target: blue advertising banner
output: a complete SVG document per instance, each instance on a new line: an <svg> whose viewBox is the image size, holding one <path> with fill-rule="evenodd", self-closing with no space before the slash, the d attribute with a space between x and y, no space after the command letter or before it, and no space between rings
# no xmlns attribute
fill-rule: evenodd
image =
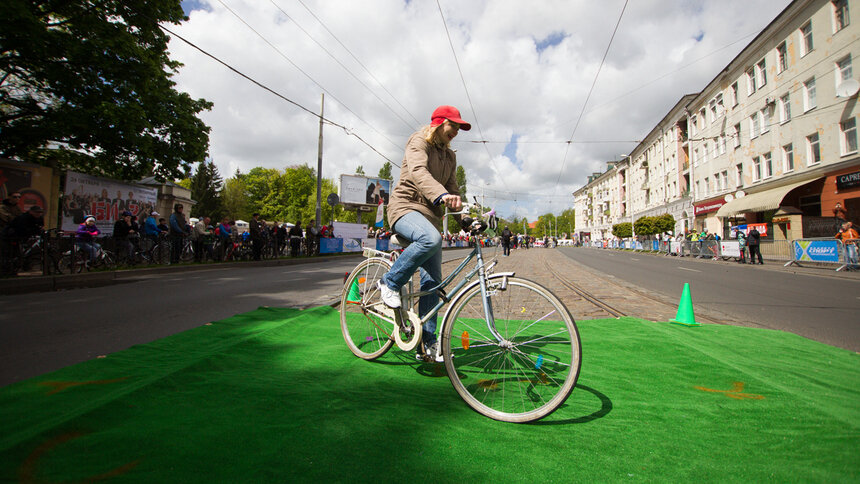
<svg viewBox="0 0 860 484"><path fill-rule="evenodd" d="M385 252L389 251L389 239L376 239L376 250L381 251L385 251Z"/></svg>
<svg viewBox="0 0 860 484"><path fill-rule="evenodd" d="M338 253L343 251L343 238L320 238L320 253L323 254L334 253Z"/></svg>
<svg viewBox="0 0 860 484"><path fill-rule="evenodd" d="M655 240L653 240L652 243L652 250L654 251L658 251L659 249L659 241Z"/></svg>
<svg viewBox="0 0 860 484"><path fill-rule="evenodd" d="M828 262L839 262L839 242L836 240L794 240L795 261Z"/></svg>

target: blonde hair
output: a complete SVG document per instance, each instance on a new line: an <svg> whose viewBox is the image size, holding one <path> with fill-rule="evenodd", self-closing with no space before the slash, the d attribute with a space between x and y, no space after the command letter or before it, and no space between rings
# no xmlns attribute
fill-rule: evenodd
<svg viewBox="0 0 860 484"><path fill-rule="evenodd" d="M430 125L424 126L421 130L422 136L429 144L449 149L450 145L449 141L441 139L440 135L438 130L446 123L448 123L448 120L444 120L442 124L435 126Z"/></svg>

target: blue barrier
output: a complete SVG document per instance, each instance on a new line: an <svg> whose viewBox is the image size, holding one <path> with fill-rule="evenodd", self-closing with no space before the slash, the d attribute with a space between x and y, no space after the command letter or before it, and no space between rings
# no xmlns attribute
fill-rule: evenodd
<svg viewBox="0 0 860 484"><path fill-rule="evenodd" d="M320 254L338 253L343 252L343 238L320 238Z"/></svg>
<svg viewBox="0 0 860 484"><path fill-rule="evenodd" d="M834 263L839 262L840 249L838 240L793 240L795 261L826 262Z"/></svg>

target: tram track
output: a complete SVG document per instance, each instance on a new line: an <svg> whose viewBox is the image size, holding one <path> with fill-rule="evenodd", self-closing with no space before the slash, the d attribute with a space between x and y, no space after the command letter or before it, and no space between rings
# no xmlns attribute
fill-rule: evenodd
<svg viewBox="0 0 860 484"><path fill-rule="evenodd" d="M630 311L610 304L564 276L550 263L545 254L541 253L541 264L548 274L552 276L561 285L595 306L616 318L631 315ZM641 300L647 300L671 314L677 309L677 303L668 301L667 300L626 284L621 284L586 268L584 268L602 280L602 284L610 284L617 287L619 291L632 293ZM696 317L698 322L725 324L725 320L717 317L706 315L700 310ZM669 318L657 318L654 320L666 320ZM636 313L634 317L644 317Z"/></svg>

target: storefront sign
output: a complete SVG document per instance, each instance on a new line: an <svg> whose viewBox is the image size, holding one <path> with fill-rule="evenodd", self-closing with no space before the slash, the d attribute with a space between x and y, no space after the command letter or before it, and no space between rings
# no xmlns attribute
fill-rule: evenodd
<svg viewBox="0 0 860 484"><path fill-rule="evenodd" d="M783 217L774 217L772 220L773 223L786 223L790 222L790 217L786 216L781 216Z"/></svg>
<svg viewBox="0 0 860 484"><path fill-rule="evenodd" d="M853 187L860 186L860 171L855 172L836 176L836 181L837 189L841 190L844 189Z"/></svg>
<svg viewBox="0 0 860 484"><path fill-rule="evenodd" d="M695 216L697 216L708 213L716 211L726 203L725 200L719 199L721 200L715 200L694 205L694 212Z"/></svg>
<svg viewBox="0 0 860 484"><path fill-rule="evenodd" d="M839 262L839 242L836 240L795 240L794 244L795 260L800 261L825 262Z"/></svg>

